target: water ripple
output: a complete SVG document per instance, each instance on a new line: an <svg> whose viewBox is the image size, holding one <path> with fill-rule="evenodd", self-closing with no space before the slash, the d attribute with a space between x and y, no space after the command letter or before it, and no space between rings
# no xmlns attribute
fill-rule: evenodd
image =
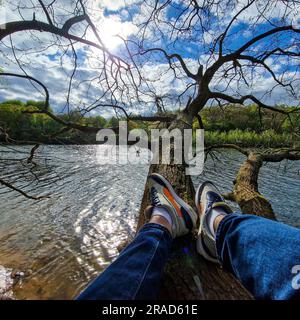
<svg viewBox="0 0 300 320"><path fill-rule="evenodd" d="M129 237L133 236L148 169L148 165L99 165L96 159L100 146L45 146L38 150L36 157L39 166L31 172L19 162L1 161L6 158L24 159L30 150L30 145L1 151L0 167L2 175L32 195L51 194L51 198L43 201L34 201L26 199L22 196L5 188L0 188L0 240L1 244L0 265L20 270L30 270L30 275L21 280L15 288L15 293L19 299L69 299L74 297L86 284L103 270L118 254L117 247ZM263 167L259 182L260 191L270 199L279 219L288 223L300 226L300 213L298 209L300 163L286 161L280 164L269 164ZM222 192L229 192L236 173L243 157L234 152L219 153L217 162L209 158L206 164L204 173L198 177L192 177L196 186L204 180L211 180L218 184Z"/></svg>

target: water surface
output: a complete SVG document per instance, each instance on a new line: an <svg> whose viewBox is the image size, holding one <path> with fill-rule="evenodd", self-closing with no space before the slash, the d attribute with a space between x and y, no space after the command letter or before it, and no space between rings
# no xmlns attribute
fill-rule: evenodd
<svg viewBox="0 0 300 320"><path fill-rule="evenodd" d="M26 271L26 276L14 286L14 293L18 299L70 299L75 296L118 255L117 247L127 239L134 235L139 208L148 170L148 164L133 165L99 164L96 155L101 146L43 146L38 150L36 160L39 168L30 172L26 166L18 161L3 161L3 159L21 159L27 157L31 146L22 146L11 149L1 148L0 175L32 195L51 195L50 199L35 201L27 199L15 192L10 191L6 188L0 188L0 246L0 265L10 268ZM262 170L259 183L261 192L271 201L279 220L300 227L300 211L297 206L300 192L300 162L285 161L277 164L267 164ZM229 192L236 172L243 157L235 152L218 152L215 159L208 158L204 172L201 176L192 178L195 184L207 179L216 182L222 191Z"/></svg>

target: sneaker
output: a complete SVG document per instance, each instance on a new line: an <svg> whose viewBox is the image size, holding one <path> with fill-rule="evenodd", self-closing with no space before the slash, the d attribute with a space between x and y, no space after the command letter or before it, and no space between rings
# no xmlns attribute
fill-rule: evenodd
<svg viewBox="0 0 300 320"><path fill-rule="evenodd" d="M207 181L198 187L195 198L195 203L200 215L200 224L197 241L197 249L198 253L208 260L215 263L219 263L217 256L215 234L212 233L209 227L209 223L208 219L212 209L217 208L221 208L228 214L233 212L220 193L216 186L210 181Z"/></svg>
<svg viewBox="0 0 300 320"><path fill-rule="evenodd" d="M148 181L150 193L150 199L152 206L160 206L166 209L170 215L173 223L172 226L172 238L182 236L190 232L195 228L198 217L195 211L185 202L176 194L173 188L168 180L159 174L154 173L148 176ZM148 210L148 215L150 211L152 210Z"/></svg>

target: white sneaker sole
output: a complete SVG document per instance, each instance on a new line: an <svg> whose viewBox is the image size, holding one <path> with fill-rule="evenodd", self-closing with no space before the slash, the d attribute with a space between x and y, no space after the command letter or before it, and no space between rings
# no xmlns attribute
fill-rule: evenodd
<svg viewBox="0 0 300 320"><path fill-rule="evenodd" d="M204 257L206 259L214 263L219 263L218 259L214 258L207 254L207 253L203 246L202 241L202 231L205 217L205 213L200 216L200 225L198 233L198 238L196 244L197 249L198 253ZM203 191L205 185L203 182L198 188L196 192L195 199L195 204L197 208L200 202L201 195ZM212 184L216 189L219 192L218 188L210 181L205 181Z"/></svg>
<svg viewBox="0 0 300 320"><path fill-rule="evenodd" d="M167 188L175 200L180 206L184 207L187 212L190 212L192 208L186 206L188 205L175 193L175 191L169 182L169 181L159 174L155 173L154 173L150 175L152 176L156 176L158 179L162 180L167 187ZM195 228L195 226L197 219L197 215L195 212L195 216L190 215L191 218L193 223L193 227Z"/></svg>

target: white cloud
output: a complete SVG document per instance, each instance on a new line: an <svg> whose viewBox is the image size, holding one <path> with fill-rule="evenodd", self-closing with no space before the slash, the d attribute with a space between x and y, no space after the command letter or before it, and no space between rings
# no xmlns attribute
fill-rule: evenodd
<svg viewBox="0 0 300 320"><path fill-rule="evenodd" d="M126 39L131 35L137 32L137 28L131 21L126 21L122 22L120 16L116 15L109 15L108 17L99 15L99 18L96 20L94 22L96 26L99 31L100 36L106 47L112 50L119 46L123 44L123 40L119 37ZM91 32L89 36L90 39L94 38Z"/></svg>
<svg viewBox="0 0 300 320"><path fill-rule="evenodd" d="M100 4L100 5L102 8L106 8L109 10L115 11L132 5L137 3L140 1L134 0L102 0Z"/></svg>
<svg viewBox="0 0 300 320"><path fill-rule="evenodd" d="M59 45L68 45L67 40L60 39L56 45L48 47L56 39L47 32L34 32L33 37L28 32L12 35L13 42L17 49L16 52L28 73L43 82L49 89L51 97L51 105L59 112L63 110L66 100L69 83L68 79L73 70L73 59L70 51L65 55ZM128 110L133 111L135 107L144 112L151 110L154 95L151 91L160 96L176 97L185 90L190 81L184 74L183 70L176 69L176 79L165 58L161 55L152 58L141 60L141 74L149 80L148 84L142 82L140 97L143 103L132 97L132 91L123 90L123 99L128 102ZM140 12L135 13L130 21L124 20L129 18L127 5L137 1L121 1L104 1L100 7L97 1L89 2L92 18L105 45L114 52L121 52L122 41L114 35L119 34L126 38L138 35L138 24L143 22L150 11L149 7L142 5ZM99 50L80 44L75 45L78 55L78 67L74 79L70 98L71 108L90 104L101 96L107 84L100 79L102 54ZM179 34L179 39L185 39L187 46L184 60L190 70L196 74L200 61L206 68L215 61L217 55L209 53L202 40L193 34ZM0 99L34 99L41 100L44 96L34 89L28 81L10 78L4 87L1 83ZM238 90L241 93L252 93L263 98L265 92L274 86L274 81L270 75L265 72L256 71L255 80L247 79L251 85L251 89L241 85ZM165 24L161 26L160 34L155 28L149 28L145 34L146 40L149 46L160 45L162 40L162 33L171 43L170 26ZM266 102L270 103L292 101L278 86ZM279 59L269 59L265 62L277 73L282 72L282 66L286 65L286 61ZM229 81L222 76L218 75L210 87L215 90L221 90L225 88ZM3 56L1 63L6 71L22 73L18 66ZM210 29L202 34L202 38L209 44L220 30L213 24ZM59 8L61 22L65 21L73 10L66 5ZM224 12L224 19L220 17L219 28L236 12L237 8L231 12ZM120 10L120 15L115 13L108 16L104 16L104 6L111 10ZM228 89L229 93L237 93L237 84L233 81ZM256 9L252 9L241 19L245 21L255 14ZM2 54L7 55L13 60L12 52L1 46ZM37 19L45 20L44 12L37 10ZM299 78L298 74L293 74L289 69L285 77ZM32 9L25 9L25 16L32 19ZM251 36L253 31L247 30L242 30L244 37ZM10 19L16 20L18 13L14 11L9 14ZM91 30L87 34L88 40L96 40ZM166 11L160 13L159 19L166 19ZM115 95L117 99L121 98L121 92L116 90ZM123 81L128 85L130 80L124 76ZM170 108L174 103L170 97L168 104ZM7 37L4 42L7 46L11 46ZM178 60L174 59L174 66L179 66ZM177 52L170 45L169 52ZM137 73L133 71L137 82L138 77ZM107 115L109 110L101 110ZM64 1L56 0L61 5ZM76 27L73 32L80 32ZM193 92L188 91L186 97ZM184 48L178 49L183 53ZM276 15L273 11L269 15ZM29 4L29 0L24 1ZM236 37L231 37L235 41Z"/></svg>

